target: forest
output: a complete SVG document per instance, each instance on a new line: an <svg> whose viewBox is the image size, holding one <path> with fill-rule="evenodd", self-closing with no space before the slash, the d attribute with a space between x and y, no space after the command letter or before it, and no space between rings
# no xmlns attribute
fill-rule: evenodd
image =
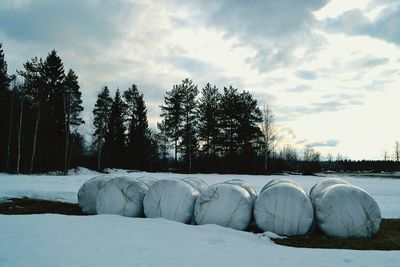
<svg viewBox="0 0 400 267"><path fill-rule="evenodd" d="M286 172L295 172L307 174L328 170L337 171L393 171L400 170L399 157L400 148L397 142L396 156L392 161L386 158L382 161L355 161L339 158L322 160L320 153L310 146L306 146L301 153L289 145L278 146L279 140L272 110L268 104L261 108L256 99L247 91L228 86L221 90L214 85L208 83L201 88L189 79L184 79L166 92L161 109L160 120L157 124L157 129L150 129L147 117L147 109L143 94L135 83L123 90L117 89L112 96L108 87L100 85L93 111L93 130L91 143L86 143L79 129L85 122L81 116L84 106L82 102L82 94L78 76L73 69L65 68L62 60L57 54L56 50L52 50L45 58L34 57L23 64L23 68L14 74L9 74L2 45L0 45L0 171L12 173L39 173L51 171L59 171L65 174L71 168L82 166L101 171L107 168L118 168L153 171L203 172L264 174Z"/></svg>

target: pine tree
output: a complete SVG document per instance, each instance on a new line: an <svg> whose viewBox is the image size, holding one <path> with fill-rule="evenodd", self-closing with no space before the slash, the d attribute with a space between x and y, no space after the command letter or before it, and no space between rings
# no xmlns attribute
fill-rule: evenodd
<svg viewBox="0 0 400 267"><path fill-rule="evenodd" d="M264 147L262 144L263 139L261 131L259 125L262 121L262 114L261 110L257 107L257 102L252 96L249 92L243 91L239 96L239 101L238 105L239 109L238 116L238 135L239 153L241 160L241 165L242 171L249 172L253 170L258 151Z"/></svg>
<svg viewBox="0 0 400 267"><path fill-rule="evenodd" d="M155 136L155 140L157 141L158 153L162 162L162 167L165 168L167 164L168 156L168 151L170 148L170 144L168 139L167 128L165 124L165 121L161 121L163 122L157 123L157 127L158 131L156 135Z"/></svg>
<svg viewBox="0 0 400 267"><path fill-rule="evenodd" d="M183 96L181 88L179 85L174 85L171 91L167 91L164 100L164 105L161 106L161 116L163 119L163 123L169 140L173 143L174 151L174 155L175 163L177 163L178 146L182 131L183 117L184 116L182 104L183 100Z"/></svg>
<svg viewBox="0 0 400 267"><path fill-rule="evenodd" d="M95 130L93 134L94 140L93 147L97 154L97 170L102 170L102 154L105 140L105 136L107 132L107 128L110 116L112 101L112 99L109 94L109 89L105 85L97 96L97 100L93 112L94 116L94 120L93 122Z"/></svg>
<svg viewBox="0 0 400 267"><path fill-rule="evenodd" d="M124 97L127 105L129 126L128 131L127 151L128 155L127 158L132 160L129 166L138 169L145 169L149 167L148 164L151 160L151 139L150 141L151 132L148 126L147 113L147 109L143 98L143 94L139 94L136 85L131 85L133 86L124 92Z"/></svg>
<svg viewBox="0 0 400 267"><path fill-rule="evenodd" d="M238 153L238 130L239 126L238 115L241 111L239 108L239 96L237 90L231 86L228 88L224 87L224 93L221 98L220 110L221 118L219 122L220 134L218 143L220 144L222 150L222 154L228 161L232 161Z"/></svg>
<svg viewBox="0 0 400 267"><path fill-rule="evenodd" d="M24 65L24 70L16 72L24 78L21 90L24 90L25 93L30 102L31 107L36 113L35 123L33 135L32 148L29 167L29 173L32 173L37 152L38 142L39 128L41 120L42 120L41 115L42 106L44 106L47 99L44 80L42 77L42 71L43 63L42 59L37 59L39 58L35 57L28 61Z"/></svg>
<svg viewBox="0 0 400 267"><path fill-rule="evenodd" d="M65 140L64 163L64 174L67 174L67 170L69 169L69 165L71 152L72 147L70 143L71 135L71 128L76 134L77 127L84 123L83 119L80 117L80 113L83 111L80 88L78 81L78 77L71 68L66 76L64 84L65 88L63 100L64 111L65 115Z"/></svg>
<svg viewBox="0 0 400 267"><path fill-rule="evenodd" d="M8 149L9 144L7 143L9 131L9 124L11 108L9 104L11 101L11 93L9 89L10 82L11 80L7 72L7 64L5 60L4 53L2 48L2 44L0 42L0 122L2 125L0 128L0 170L7 168L4 164L8 159L7 155L8 153Z"/></svg>
<svg viewBox="0 0 400 267"><path fill-rule="evenodd" d="M119 168L123 167L123 158L125 146L125 134L124 117L126 110L126 106L121 97L119 90L117 88L111 107L110 117L108 122L107 131L105 137L104 149L105 163L107 167L115 167Z"/></svg>
<svg viewBox="0 0 400 267"><path fill-rule="evenodd" d="M218 137L220 133L219 131L218 122L220 114L220 105L221 95L218 91L218 88L207 83L205 87L202 90L202 95L199 101L198 112L198 116L199 124L198 128L199 134L199 139L202 143L202 152L205 158L215 157L217 152Z"/></svg>
<svg viewBox="0 0 400 267"><path fill-rule="evenodd" d="M64 166L64 150L59 148L65 148L65 138L66 126L65 121L64 98L65 87L64 84L65 78L64 67L61 59L53 49L46 58L41 69L41 77L44 84L45 98L44 104L42 107L44 116L39 131L43 133L41 137L42 142L40 147L42 163L45 169L56 170L62 170Z"/></svg>
<svg viewBox="0 0 400 267"><path fill-rule="evenodd" d="M182 101L183 115L183 124L181 137L182 141L181 149L183 153L183 157L188 169L189 173L192 171L192 161L196 154L198 145L197 138L197 103L196 99L198 92L197 85L194 85L192 81L188 79L182 81L180 86L181 90L181 94L183 95Z"/></svg>

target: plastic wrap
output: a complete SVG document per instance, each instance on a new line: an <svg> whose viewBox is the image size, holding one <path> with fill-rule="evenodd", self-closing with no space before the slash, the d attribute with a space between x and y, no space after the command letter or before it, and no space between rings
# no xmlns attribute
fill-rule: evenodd
<svg viewBox="0 0 400 267"><path fill-rule="evenodd" d="M105 175L101 176L98 176L91 179L85 182L80 188L77 194L78 198L78 201L79 205L84 213L91 214L96 214L96 203L97 195L99 191L105 184L109 179L113 178L113 176L109 175Z"/></svg>
<svg viewBox="0 0 400 267"><path fill-rule="evenodd" d="M243 180L239 179L232 179L224 182L225 183L232 184L240 186L245 189L249 193L254 204L255 201L257 197L257 193L253 186L249 184Z"/></svg>
<svg viewBox="0 0 400 267"><path fill-rule="evenodd" d="M183 178L182 180L190 184L191 185L200 192L200 194L204 192L208 188L208 184L202 180L198 178L190 177L186 177L188 178Z"/></svg>
<svg viewBox="0 0 400 267"><path fill-rule="evenodd" d="M97 214L115 214L130 217L143 217L143 199L149 188L144 182L138 179L127 177L119 177L108 180L100 190L97 196L96 204Z"/></svg>
<svg viewBox="0 0 400 267"><path fill-rule="evenodd" d="M167 180L162 180L158 181L151 186L144 197L143 203L145 216L151 218L157 218L159 217L184 223L190 223L193 216L193 213L195 202L199 195L199 191L188 183L178 179L169 179Z"/></svg>
<svg viewBox="0 0 400 267"><path fill-rule="evenodd" d="M369 237L378 232L381 220L381 213L379 207L375 201L367 192L360 188L346 184L336 184L327 187L315 197L315 202L314 202L318 227L326 234L330 236L334 236L346 238L353 237Z"/></svg>
<svg viewBox="0 0 400 267"><path fill-rule="evenodd" d="M326 178L320 181L311 188L309 196L313 203L314 203L315 198L324 190L328 187L333 185L340 184L345 184L349 185L350 184L346 181L338 178Z"/></svg>
<svg viewBox="0 0 400 267"><path fill-rule="evenodd" d="M250 221L252 214L252 201L251 196L247 190L240 186L233 184L222 183L211 186L203 193L200 196L196 202L194 214L196 223L200 225L203 224L215 224L239 230L243 230L246 229Z"/></svg>
<svg viewBox="0 0 400 267"><path fill-rule="evenodd" d="M313 223L314 213L312 204L306 192L295 182L286 179L281 181L275 180L270 182L269 186L265 186L255 202L254 211L254 215L257 225L261 230L273 232L279 235L300 235L305 234L309 231L312 224Z"/></svg>

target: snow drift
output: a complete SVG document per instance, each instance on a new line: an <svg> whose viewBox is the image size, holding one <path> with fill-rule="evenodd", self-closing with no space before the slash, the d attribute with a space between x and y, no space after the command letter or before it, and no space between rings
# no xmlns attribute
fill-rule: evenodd
<svg viewBox="0 0 400 267"><path fill-rule="evenodd" d="M215 224L239 230L244 230L248 225L252 216L252 199L250 193L245 189L238 185L225 183L217 184L210 187L200 195L196 202L194 213L196 223L200 225L205 224Z"/></svg>
<svg viewBox="0 0 400 267"><path fill-rule="evenodd" d="M176 179L169 179L165 180L161 180L156 182L150 187L145 196L143 202L145 216L151 218L157 218L159 217L184 223L190 223L193 216L193 211L196 200L200 194L198 190L188 183L184 181Z"/></svg>
<svg viewBox="0 0 400 267"><path fill-rule="evenodd" d="M262 190L255 203L254 210L254 214L257 226L264 231L270 231L280 235L299 235L306 234L309 230L312 224L314 216L313 207L311 202L308 196L301 186L290 180L282 179L280 180L273 180L266 185Z"/></svg>
<svg viewBox="0 0 400 267"><path fill-rule="evenodd" d="M375 201L367 192L362 189L349 184L342 184L338 183L327 187L314 196L314 204L316 215L317 224L324 233L330 236L334 236L346 238L351 237L369 237L378 232L381 219L381 213L379 207Z"/></svg>
<svg viewBox="0 0 400 267"><path fill-rule="evenodd" d="M107 175L101 175L103 176L98 176L91 179L85 182L80 188L77 194L78 200L79 205L84 213L91 214L96 214L96 203L97 195L99 191L106 183L109 179L113 178L113 176Z"/></svg>
<svg viewBox="0 0 400 267"><path fill-rule="evenodd" d="M96 201L96 209L98 214L115 214L130 217L143 217L143 199L149 188L142 180L124 176L122 177L118 177L108 180L105 184L99 191Z"/></svg>

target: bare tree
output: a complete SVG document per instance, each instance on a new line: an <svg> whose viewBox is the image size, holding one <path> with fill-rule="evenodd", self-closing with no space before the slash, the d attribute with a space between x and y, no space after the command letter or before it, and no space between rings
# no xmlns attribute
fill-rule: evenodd
<svg viewBox="0 0 400 267"><path fill-rule="evenodd" d="M400 145L399 141L397 141L395 142L394 151L394 157L397 162L400 160Z"/></svg>
<svg viewBox="0 0 400 267"><path fill-rule="evenodd" d="M267 174L269 171L269 162L270 156L274 150L276 146L277 142L277 132L274 123L274 116L269 104L264 104L262 117L263 115L262 130L264 141L264 149L265 157L264 166L264 170Z"/></svg>
<svg viewBox="0 0 400 267"><path fill-rule="evenodd" d="M389 154L387 149L384 149L383 152L383 160L386 161L389 159L389 155L387 154Z"/></svg>

